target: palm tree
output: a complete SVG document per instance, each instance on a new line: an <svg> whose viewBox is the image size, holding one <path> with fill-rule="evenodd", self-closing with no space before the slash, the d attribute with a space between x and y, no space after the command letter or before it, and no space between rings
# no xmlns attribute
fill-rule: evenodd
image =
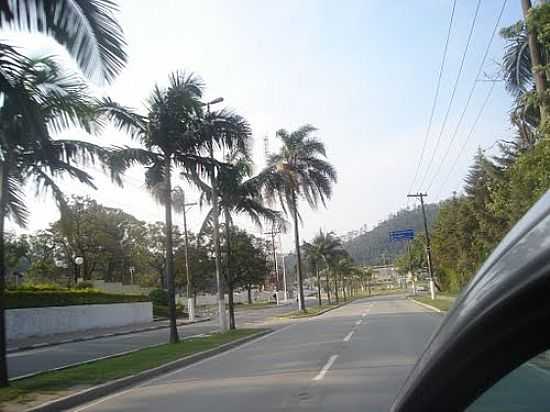
<svg viewBox="0 0 550 412"><path fill-rule="evenodd" d="M340 241L333 232L324 233L321 229L311 242L312 243L304 242L303 248L306 256L313 268L317 278L318 288L318 300L320 307L322 303L321 296L321 288L320 273L321 265L326 266L326 282L328 303L330 304L330 263L335 255L338 253L342 246Z"/></svg>
<svg viewBox="0 0 550 412"><path fill-rule="evenodd" d="M276 134L282 141L283 145L279 152L270 156L266 168L261 172L260 177L267 200L274 201L278 199L284 212L292 215L294 226L294 234L297 259L297 277L299 293L299 309L305 311L302 268L299 233L299 222L298 199L305 199L311 208L317 208L320 202L324 205L326 200L332 195L332 184L336 182L336 172L332 165L324 159L326 156L325 145L316 138L311 136L317 129L310 125L305 125L291 133L283 129L279 130Z"/></svg>
<svg viewBox="0 0 550 412"><path fill-rule="evenodd" d="M105 114L110 117L119 128L128 132L132 138L142 144L141 148L119 148L114 154L112 168L120 173L135 165L146 166L145 181L147 187L165 208L166 276L169 296L170 342L175 344L179 339L176 322L174 264L172 214L172 171L173 167L192 169L205 169L208 163L207 159L199 155L205 144L195 133L196 122L201 111L202 82L194 75L177 72L169 76L169 85L165 89L156 85L147 102L147 115L143 116L109 101L105 101Z"/></svg>
<svg viewBox="0 0 550 412"><path fill-rule="evenodd" d="M116 3L112 0L5 0L0 2L0 29L11 29L43 33L52 37L59 43L66 47L67 51L73 56L85 75L94 79L109 82L119 73L126 64L127 58L125 50L126 44L121 27L114 16L117 9ZM5 49L6 45L0 43L0 49ZM8 62L2 61L3 68Z"/></svg>
<svg viewBox="0 0 550 412"><path fill-rule="evenodd" d="M233 230L233 214L243 214L247 216L260 228L262 227L262 219L284 228L284 221L278 212L264 206L261 194L259 181L257 177L249 177L252 173L252 163L247 152L242 150L231 150L224 160L228 166L221 169L214 181L217 190L213 191L211 187L198 176L193 176L187 173L181 175L191 180L201 189L201 207L205 201L212 205L205 218L201 232L202 233L209 227L213 229L215 212L212 200L212 193L217 193L219 198L218 204L218 213L223 213L225 220L225 237L226 249L225 270L228 293L229 321L229 329L235 329L234 305L233 301L234 287L233 277L230 271L231 245L231 234ZM235 128L241 128L244 138L251 135L248 123L239 117L234 117Z"/></svg>
<svg viewBox="0 0 550 412"><path fill-rule="evenodd" d="M4 224L7 216L23 227L29 214L23 195L23 185L32 184L40 191L51 191L62 212L62 217L66 216L67 207L61 187L55 182L58 177L68 176L94 188L93 179L90 175L78 167L76 163L87 164L98 160L105 165L109 163L110 151L94 144L75 140L59 139L54 140L51 134L72 127L81 127L90 132L98 128L98 102L88 97L88 89L78 77L64 74L58 65L50 58L30 60L18 54L9 71L3 71L5 82L2 87L6 91L0 111L0 310L0 386L7 385L7 372L5 354L4 295L5 283Z"/></svg>
<svg viewBox="0 0 550 412"><path fill-rule="evenodd" d="M146 167L145 177L146 185L165 208L166 246L166 277L168 285L170 321L170 342L175 343L179 340L176 324L174 265L172 230L172 169L177 168L200 176L213 175L224 165L211 157L214 145L231 147L245 145L242 137L227 121L224 113L205 113L203 109L204 105L201 101L203 86L202 81L196 75L177 72L169 76L169 85L165 88L155 87L148 101L147 116L142 116L129 109L107 100L103 105L105 114L122 130L128 131L129 135L142 144L142 148L120 148L113 154L112 169L120 173L135 165L142 165ZM117 182L122 183L119 178Z"/></svg>

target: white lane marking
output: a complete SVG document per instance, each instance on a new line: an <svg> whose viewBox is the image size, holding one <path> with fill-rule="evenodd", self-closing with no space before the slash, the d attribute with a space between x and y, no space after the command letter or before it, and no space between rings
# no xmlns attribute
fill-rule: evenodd
<svg viewBox="0 0 550 412"><path fill-rule="evenodd" d="M273 332L234 348L210 357L204 359L200 361L183 367L174 371L159 376L141 383L131 388L105 397L76 409L72 409L72 412L80 412L91 408L107 401L140 389L142 387L159 380L176 374L188 369L229 354L262 341L296 325L296 323L284 327Z"/></svg>
<svg viewBox="0 0 550 412"><path fill-rule="evenodd" d="M356 321L355 325L360 325L362 322L362 320L360 319L357 321Z"/></svg>
<svg viewBox="0 0 550 412"><path fill-rule="evenodd" d="M338 355L332 355L329 359L327 363L326 363L318 374L313 379L313 381L319 381L323 379L328 371L334 363L338 357Z"/></svg>
<svg viewBox="0 0 550 412"><path fill-rule="evenodd" d="M345 337L343 341L345 342L349 342L354 333L353 329L352 331L348 333Z"/></svg>

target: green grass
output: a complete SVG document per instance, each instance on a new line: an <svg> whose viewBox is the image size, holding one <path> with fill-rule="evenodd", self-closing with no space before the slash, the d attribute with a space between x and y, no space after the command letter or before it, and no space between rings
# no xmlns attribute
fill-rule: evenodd
<svg viewBox="0 0 550 412"><path fill-rule="evenodd" d="M246 336L259 332L259 329L241 329L222 333L213 334L207 337L187 339L177 344L167 344L145 349L123 356L94 362L89 364L73 367L59 371L45 373L12 382L8 388L0 388L0 411L4 402L12 402L22 403L31 401L39 395L50 394L89 387L127 376L133 375L192 354L204 351Z"/></svg>
<svg viewBox="0 0 550 412"><path fill-rule="evenodd" d="M443 311L448 311L449 309L452 305L454 301L454 299L444 298L437 298L433 300L428 296L415 296L413 299L422 303L430 305L435 307Z"/></svg>
<svg viewBox="0 0 550 412"><path fill-rule="evenodd" d="M251 310L262 309L266 309L274 307L276 307L276 303L267 301L265 302L258 302L250 304L242 303L244 304L236 304L235 306L235 310L238 311Z"/></svg>

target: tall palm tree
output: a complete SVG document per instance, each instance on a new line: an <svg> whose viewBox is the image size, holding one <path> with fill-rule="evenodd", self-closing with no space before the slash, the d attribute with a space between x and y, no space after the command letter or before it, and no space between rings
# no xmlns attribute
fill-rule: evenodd
<svg viewBox="0 0 550 412"><path fill-rule="evenodd" d="M156 86L147 102L147 116L142 116L129 109L120 106L112 102L105 102L105 112L119 128L128 132L132 138L139 142L142 146L137 148L131 147L119 148L114 154L112 168L121 174L128 168L135 165L146 166L145 179L146 185L165 208L166 276L169 296L170 342L175 344L179 339L176 323L172 214L172 171L174 167L206 170L209 164L208 159L199 154L205 143L195 132L197 120L201 111L202 82L194 75L177 72L170 75L168 88Z"/></svg>
<svg viewBox="0 0 550 412"><path fill-rule="evenodd" d="M0 29L11 29L43 33L52 37L59 43L66 47L67 51L73 56L85 75L93 79L109 82L119 73L126 64L127 56L125 51L126 45L121 27L114 16L117 11L116 3L112 0L0 0ZM0 44L2 49L5 44Z"/></svg>
<svg viewBox="0 0 550 412"><path fill-rule="evenodd" d="M125 130L143 146L139 148L120 148L113 154L112 169L120 173L135 165L142 165L146 167L145 177L146 185L165 208L166 246L166 278L168 283L170 324L170 342L177 342L179 338L176 325L175 290L173 245L172 232L172 169L179 169L201 176L212 176L224 165L209 156L214 146L243 146L246 142L221 113L206 114L203 109L204 105L200 100L203 89L203 83L196 75L177 72L169 76L169 85L165 88L155 87L147 103L147 116L142 116L129 109L108 101L103 103L104 112L121 130ZM114 177L117 182L122 183L120 179Z"/></svg>
<svg viewBox="0 0 550 412"><path fill-rule="evenodd" d="M299 299L299 310L306 311L303 290L303 279L299 232L299 226L300 215L298 209L298 203L300 199L305 199L311 208L317 208L320 203L324 205L326 200L332 195L332 185L337 181L335 168L326 159L325 145L312 135L317 129L310 125L304 125L294 132L290 133L283 129L277 131L276 135L281 139L283 144L279 152L270 156L266 168L259 174L267 200L274 201L278 199L284 212L292 215L294 226L294 234L297 259L297 275Z"/></svg>
<svg viewBox="0 0 550 412"><path fill-rule="evenodd" d="M94 144L75 140L59 139L54 140L51 134L72 127L81 127L88 131L97 130L101 124L98 120L98 102L88 97L88 90L85 84L77 77L63 73L60 67L50 58L30 60L18 54L16 64L11 65L11 71L4 71L4 97L0 112L0 380L0 386L7 385L7 372L5 354L4 295L5 283L4 228L5 218L9 217L21 226L25 225L29 213L23 195L23 185L33 184L38 191L50 191L53 195L63 213L67 210L65 199L61 188L56 182L57 178L65 176L73 178L95 189L92 177L78 166L78 162L85 165L99 160L104 165L109 164L110 151Z"/></svg>
<svg viewBox="0 0 550 412"><path fill-rule="evenodd" d="M234 288L232 273L230 272L231 246L231 234L233 230L233 214L245 214L258 227L262 228L262 220L276 224L283 229L285 223L279 212L264 206L261 194L259 181L257 177L249 177L252 173L252 163L247 152L240 150L231 150L224 160L228 167L221 169L214 181L217 187L216 191L199 177L185 173L181 175L192 180L202 190L200 206L207 202L212 205L205 218L201 232L214 225L213 217L215 213L212 200L212 193L217 192L219 199L218 204L218 213L223 213L225 220L225 238L226 248L225 271L228 293L229 323L230 330L235 328L234 304L233 300ZM250 130L247 123L236 117L237 122L236 127L241 127L243 134L250 136Z"/></svg>

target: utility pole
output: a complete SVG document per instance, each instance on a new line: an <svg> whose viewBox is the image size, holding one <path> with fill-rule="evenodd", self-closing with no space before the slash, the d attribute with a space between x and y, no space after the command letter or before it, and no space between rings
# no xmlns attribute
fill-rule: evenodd
<svg viewBox="0 0 550 412"><path fill-rule="evenodd" d="M541 70L542 65L541 52L535 34L527 28L528 38L528 43L531 61L531 69L535 82L536 91L541 101L540 106L541 124L544 124L547 117L547 108L544 99L544 93L546 88L545 75L543 70ZM527 19L529 12L532 7L531 0L521 0L525 24L527 25Z"/></svg>
<svg viewBox="0 0 550 412"><path fill-rule="evenodd" d="M276 257L275 235L280 233L280 231L276 230L274 224L271 232L266 232L263 234L270 235L271 235L272 243L272 248L274 265L274 269L276 278L275 285L276 303L279 304L278 290L279 280L278 265Z"/></svg>
<svg viewBox="0 0 550 412"><path fill-rule="evenodd" d="M282 254L283 274L283 278L284 296L284 302L287 303L288 301L288 291L286 273L285 255L283 254ZM281 249L282 249L282 242L281 235L279 232L279 241Z"/></svg>
<svg viewBox="0 0 550 412"><path fill-rule="evenodd" d="M198 204L196 202L186 203L185 198L185 193L182 189L182 201L183 205L182 210L183 215L184 237L184 249L185 263L187 286L186 284L187 305L189 321L195 321L195 310L193 297L191 295L191 277L189 267L188 247L189 247L188 235L186 214L187 212L187 208Z"/></svg>
<svg viewBox="0 0 550 412"><path fill-rule="evenodd" d="M435 299L434 279L432 262L431 249L431 244L426 215L425 210L424 201L424 197L427 197L427 193L418 193L414 194L408 194L407 197L416 198L420 199L424 225L426 240L426 247L428 263L429 281L431 300Z"/></svg>
<svg viewBox="0 0 550 412"><path fill-rule="evenodd" d="M219 235L219 226L218 191L214 165L212 165L211 170L212 201L213 217L213 239L215 251L215 266L216 280L218 299L218 309L219 327L222 332L227 331L227 323L225 303L225 292L223 279L221 270L221 255ZM217 98L207 103L208 122L211 122L210 117L210 106L223 101L223 98ZM213 163L215 159L213 145L212 141L209 146L210 157Z"/></svg>

